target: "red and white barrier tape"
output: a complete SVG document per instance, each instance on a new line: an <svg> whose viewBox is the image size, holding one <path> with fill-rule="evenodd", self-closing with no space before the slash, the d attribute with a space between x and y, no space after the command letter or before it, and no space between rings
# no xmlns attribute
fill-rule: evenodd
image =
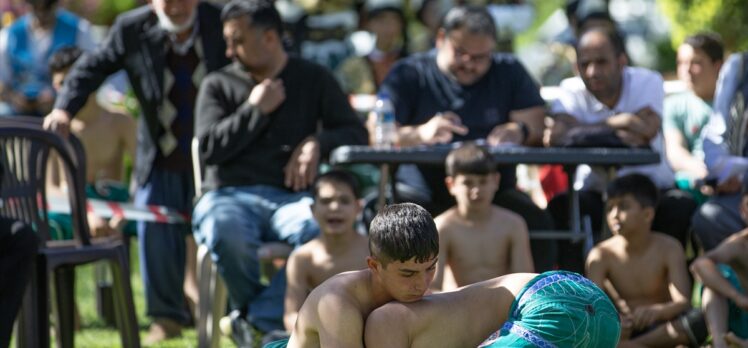
<svg viewBox="0 0 748 348"><path fill-rule="evenodd" d="M111 218L117 216L122 216L129 221L140 221L173 224L177 224L190 223L190 215L179 212L175 209L163 206L152 205L142 206L136 206L130 203L115 202L88 198L86 206L87 212L92 212L103 218ZM48 212L64 214L70 214L71 210L66 197L59 197L56 196L47 198L47 208ZM13 205L15 201L11 198L4 201L3 204Z"/></svg>

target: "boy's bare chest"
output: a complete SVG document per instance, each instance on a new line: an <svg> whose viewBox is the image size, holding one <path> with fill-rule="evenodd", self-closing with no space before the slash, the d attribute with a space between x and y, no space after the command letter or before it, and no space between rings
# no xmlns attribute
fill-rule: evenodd
<svg viewBox="0 0 748 348"><path fill-rule="evenodd" d="M657 301L664 297L669 296L668 289L668 277L667 268L664 261L654 257L644 257L615 258L609 261L611 265L610 267L609 278L611 282L623 299L628 300L647 298Z"/></svg>

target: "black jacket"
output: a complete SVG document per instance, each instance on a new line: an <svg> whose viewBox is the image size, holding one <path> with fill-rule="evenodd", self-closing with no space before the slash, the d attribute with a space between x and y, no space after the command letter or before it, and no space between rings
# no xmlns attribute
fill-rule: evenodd
<svg viewBox="0 0 748 348"><path fill-rule="evenodd" d="M142 185L148 178L158 151L157 140L163 129L158 119L158 111L165 96L163 92L165 59L170 43L167 32L160 27L156 15L150 7L146 5L127 12L119 16L110 30L108 37L96 51L85 55L77 61L66 78L64 86L57 98L55 108L63 109L74 115L83 107L89 95L95 91L108 76L122 69L125 70L141 108L141 116L138 121L137 142L138 142L137 159L134 175L138 183ZM218 70L230 62L225 55L225 44L222 34L222 23L220 19L220 6L201 1L197 8L198 38L202 43L205 66L208 72Z"/></svg>

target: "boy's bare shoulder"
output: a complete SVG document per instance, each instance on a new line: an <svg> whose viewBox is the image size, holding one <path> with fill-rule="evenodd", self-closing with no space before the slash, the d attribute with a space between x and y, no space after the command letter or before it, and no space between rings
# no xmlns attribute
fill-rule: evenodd
<svg viewBox="0 0 748 348"><path fill-rule="evenodd" d="M317 251L323 248L322 242L319 238L315 238L302 245L293 251L291 255L297 255L297 257L310 257Z"/></svg>
<svg viewBox="0 0 748 348"><path fill-rule="evenodd" d="M665 252L683 252L682 246L678 240L668 235L658 232L652 232L652 242L657 250Z"/></svg>
<svg viewBox="0 0 748 348"><path fill-rule="evenodd" d="M492 208L492 218L500 220L501 224L498 226L503 226L515 228L519 226L526 228L526 223L523 217L516 213L512 211L505 208L494 205Z"/></svg>
<svg viewBox="0 0 748 348"><path fill-rule="evenodd" d="M343 303L352 303L358 306L360 301L361 296L360 292L368 292L369 288L369 270L364 270L352 271L340 273L328 279L314 289L310 294L307 301L310 301L333 306Z"/></svg>
<svg viewBox="0 0 748 348"><path fill-rule="evenodd" d="M613 236L609 238L600 242L596 245L590 250L589 257L595 257L593 256L602 257L614 255L624 247L624 241L621 236Z"/></svg>
<svg viewBox="0 0 748 348"><path fill-rule="evenodd" d="M434 221L439 233L448 233L456 229L460 229L460 227L463 223L462 218L458 215L456 207L453 207L437 216Z"/></svg>

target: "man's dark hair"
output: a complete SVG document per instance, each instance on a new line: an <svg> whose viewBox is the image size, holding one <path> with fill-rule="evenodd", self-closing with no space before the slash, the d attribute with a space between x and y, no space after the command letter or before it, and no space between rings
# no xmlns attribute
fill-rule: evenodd
<svg viewBox="0 0 748 348"><path fill-rule="evenodd" d="M616 23L615 22L607 11L594 11L587 14L579 19L577 25L577 30L587 29L585 26L589 24L592 21L598 20L599 21L605 21L611 24L611 27L615 27Z"/></svg>
<svg viewBox="0 0 748 348"><path fill-rule="evenodd" d="M471 142L469 142L451 151L448 155L446 161L446 175L453 177L459 174L485 175L497 172L496 164L491 154L484 148L479 146Z"/></svg>
<svg viewBox="0 0 748 348"><path fill-rule="evenodd" d="M497 41L497 29L492 17L485 7L471 6L459 6L453 8L447 12L442 21L441 28L448 34L453 31L463 29L472 34L478 34L490 36Z"/></svg>
<svg viewBox="0 0 748 348"><path fill-rule="evenodd" d="M621 55L627 55L623 38L619 31L615 29L600 27L595 27L585 30L579 37L579 42L577 46L577 52L581 44L582 40L586 35L594 32L599 33L605 36L608 40L612 47L614 51L615 56L618 57Z"/></svg>
<svg viewBox="0 0 748 348"><path fill-rule="evenodd" d="M718 34L710 32L701 32L687 37L684 41L684 43L696 49L703 51L713 62L722 61L724 58L724 45L722 39Z"/></svg>
<svg viewBox="0 0 748 348"><path fill-rule="evenodd" d="M26 2L30 5L35 8L39 8L44 10L48 10L50 9L60 1L58 0L26 0Z"/></svg>
<svg viewBox="0 0 748 348"><path fill-rule="evenodd" d="M358 182L354 176L346 171L339 169L334 169L317 177L312 188L313 198L316 200L318 196L320 187L322 183L336 183L344 185L350 188L356 199L360 198L360 191Z"/></svg>
<svg viewBox="0 0 748 348"><path fill-rule="evenodd" d="M439 239L437 230L432 217L425 209L416 204L410 203L403 203L386 206L372 220L369 232L369 248L371 256L377 258L384 266L393 261L404 262L414 258L416 262L421 263L428 261L438 255L439 247Z"/></svg>
<svg viewBox="0 0 748 348"><path fill-rule="evenodd" d="M619 177L612 181L608 186L606 191L607 199L621 197L627 194L631 194L636 201L642 206L656 208L658 201L659 191L653 182L645 175L635 173Z"/></svg>
<svg viewBox="0 0 748 348"><path fill-rule="evenodd" d="M48 64L50 73L55 73L62 72L70 68L77 60L83 53L83 51L77 47L73 46L67 46L61 48L54 53L50 58Z"/></svg>
<svg viewBox="0 0 748 348"><path fill-rule="evenodd" d="M267 0L233 0L225 5L221 13L221 18L222 22L246 16L248 17L249 23L252 27L265 30L275 30L281 38L283 34L283 23L279 14L274 5L273 1Z"/></svg>

